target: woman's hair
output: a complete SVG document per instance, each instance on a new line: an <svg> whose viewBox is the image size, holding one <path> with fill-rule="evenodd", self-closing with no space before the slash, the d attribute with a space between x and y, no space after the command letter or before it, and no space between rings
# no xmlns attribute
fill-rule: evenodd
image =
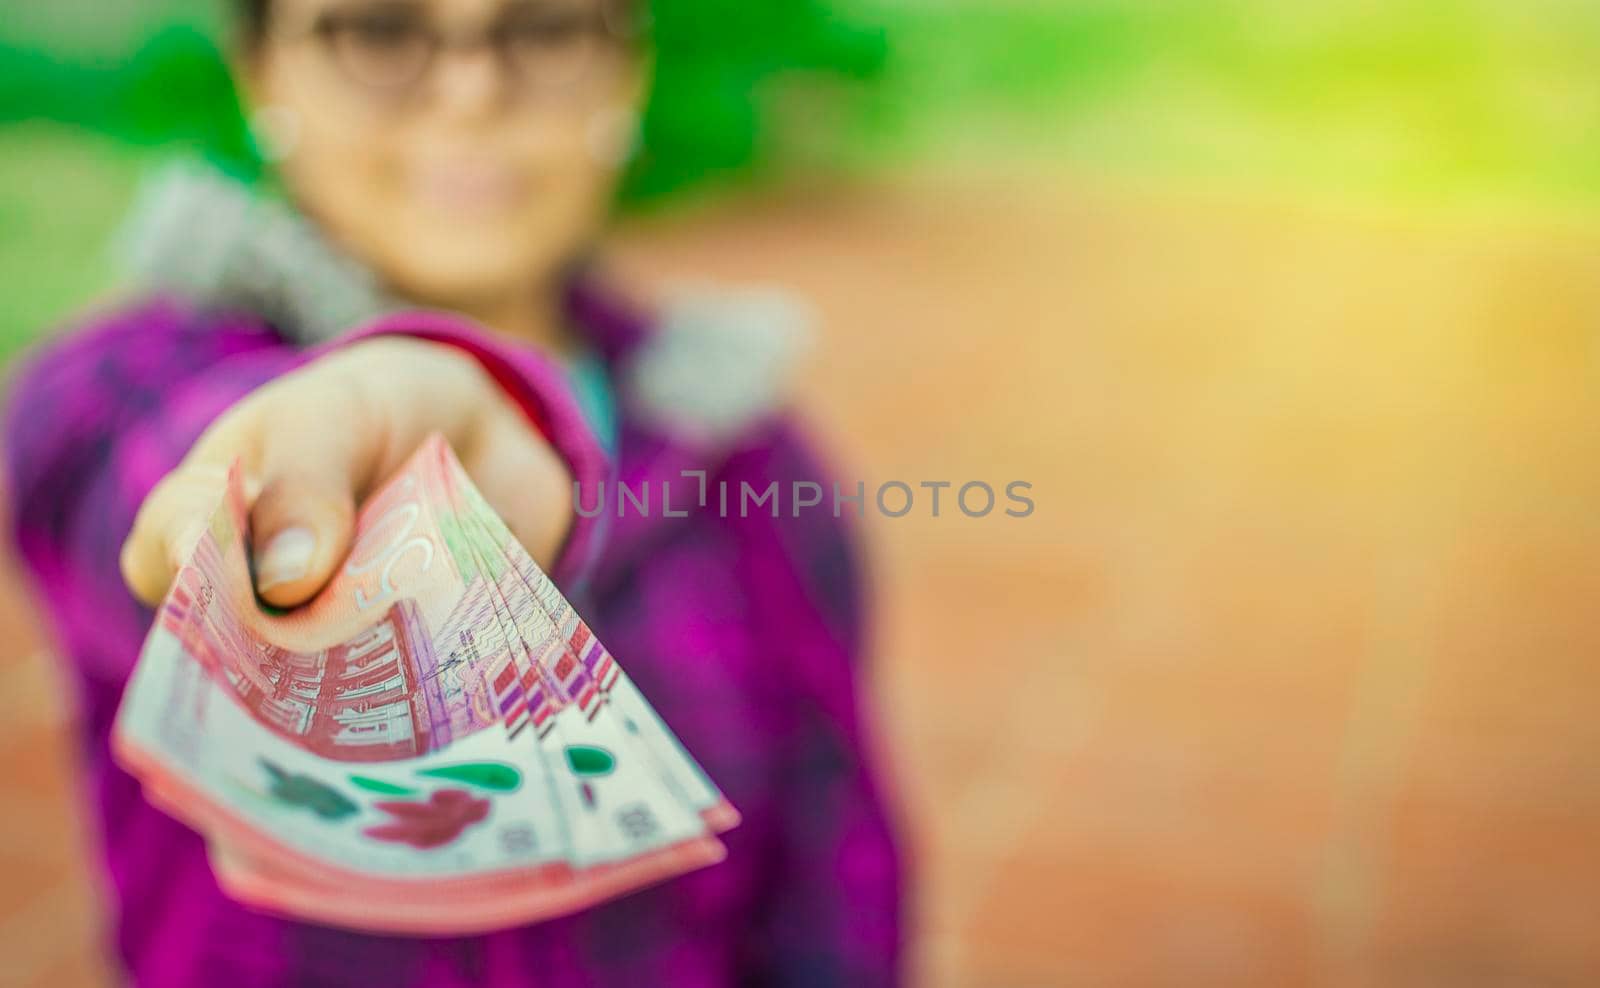
<svg viewBox="0 0 1600 988"><path fill-rule="evenodd" d="M260 40L266 28L271 0L235 0L239 11L241 32L245 41L250 44L254 44Z"/></svg>

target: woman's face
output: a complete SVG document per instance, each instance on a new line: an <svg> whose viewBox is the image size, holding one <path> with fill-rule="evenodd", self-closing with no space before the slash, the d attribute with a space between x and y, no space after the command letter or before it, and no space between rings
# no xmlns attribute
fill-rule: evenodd
<svg viewBox="0 0 1600 988"><path fill-rule="evenodd" d="M335 238L401 293L428 304L469 308L547 283L593 235L605 212L641 88L642 67L624 39L615 0L274 0L267 31L244 65L245 88L284 144L279 171L298 202Z"/></svg>

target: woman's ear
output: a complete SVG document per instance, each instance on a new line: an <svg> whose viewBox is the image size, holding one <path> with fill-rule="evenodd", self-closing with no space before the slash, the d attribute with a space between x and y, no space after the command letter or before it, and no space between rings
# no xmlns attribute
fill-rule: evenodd
<svg viewBox="0 0 1600 988"><path fill-rule="evenodd" d="M229 52L228 64L243 110L248 113L251 107L261 104L264 85L264 65L263 41L250 37L235 37Z"/></svg>
<svg viewBox="0 0 1600 988"><path fill-rule="evenodd" d="M231 60L232 70L250 137L261 160L270 163L281 162L291 153L298 142L300 133L300 121L297 113L277 99L272 60L263 42L258 39L240 39L236 44Z"/></svg>
<svg viewBox="0 0 1600 988"><path fill-rule="evenodd" d="M636 109L642 112L644 100L647 98L656 63L653 47L643 45L634 56L630 59L622 81L623 92Z"/></svg>
<svg viewBox="0 0 1600 988"><path fill-rule="evenodd" d="M597 108L589 120L586 137L589 154L598 163L607 168L618 169L625 167L639 149L641 134L641 121L654 59L642 53L630 61L622 76L618 80L609 101Z"/></svg>
<svg viewBox="0 0 1600 988"><path fill-rule="evenodd" d="M637 54L631 59L621 84L624 97L635 112L642 115L650 92L656 66L656 62L653 48L647 45L641 47Z"/></svg>

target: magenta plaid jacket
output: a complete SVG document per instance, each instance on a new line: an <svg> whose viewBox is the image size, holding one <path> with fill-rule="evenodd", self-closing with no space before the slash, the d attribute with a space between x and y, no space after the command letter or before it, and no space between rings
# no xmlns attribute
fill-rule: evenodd
<svg viewBox="0 0 1600 988"><path fill-rule="evenodd" d="M71 665L82 730L80 754L111 893L116 956L130 982L157 988L281 986L556 986L879 985L897 981L901 939L901 864L874 772L861 691L861 581L848 523L835 516L830 499L793 517L786 494L781 515L690 510L686 516L579 517L554 575L593 628L743 815L724 862L575 915L477 938L421 939L374 936L279 919L243 908L218 891L198 835L152 807L109 755L107 732L152 616L119 579L118 553L142 498L216 415L246 392L312 356L251 316L208 313L165 298L98 317L31 355L14 378L4 425L5 473L14 543L36 588L58 651ZM471 349L536 420L587 487L601 479L682 487L681 470L706 469L709 484L829 482L791 420L771 416L712 457L632 412L621 369L653 328L595 295L574 291L570 311L619 387L617 455L606 456L582 420L557 368L533 352L446 316L400 314L362 332L416 332Z"/></svg>

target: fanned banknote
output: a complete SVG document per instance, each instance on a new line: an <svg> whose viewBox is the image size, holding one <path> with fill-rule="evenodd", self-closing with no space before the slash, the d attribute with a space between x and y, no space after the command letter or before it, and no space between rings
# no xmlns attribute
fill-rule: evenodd
<svg viewBox="0 0 1600 988"><path fill-rule="evenodd" d="M353 547L341 569L311 603L286 613L260 605L252 589L242 477L233 469L226 494L157 614L119 711L113 743L120 762L140 778L151 800L206 836L214 870L224 890L247 904L305 919L368 930L428 934L480 932L559 915L720 860L726 852L716 835L738 824L738 814L476 490L442 437L435 435L360 510Z"/></svg>

